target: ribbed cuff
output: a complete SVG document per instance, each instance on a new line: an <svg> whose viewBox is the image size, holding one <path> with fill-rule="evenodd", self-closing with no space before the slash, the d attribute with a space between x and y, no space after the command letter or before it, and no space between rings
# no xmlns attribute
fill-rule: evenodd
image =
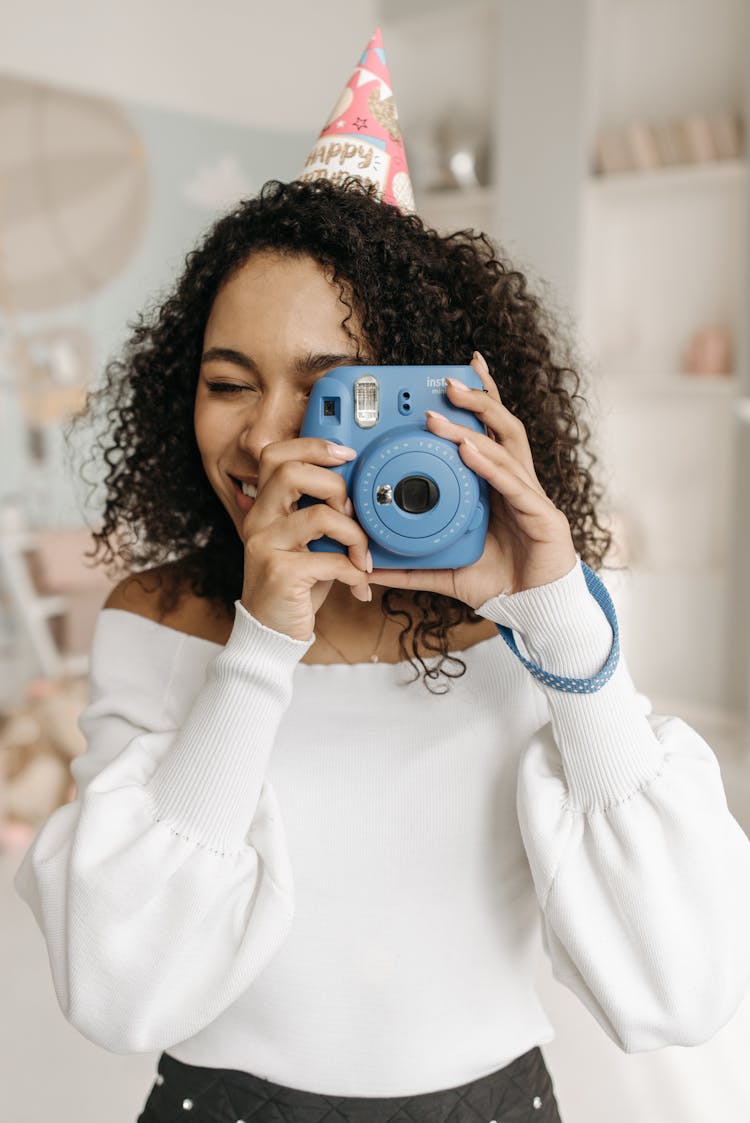
<svg viewBox="0 0 750 1123"><path fill-rule="evenodd" d="M238 850L243 844L254 814L279 723L291 700L293 671L314 640L298 641L261 625L237 600L234 626L227 644L210 666L206 683L178 737L147 785L158 819L169 823L176 832L196 843L221 852Z"/></svg>
<svg viewBox="0 0 750 1123"><path fill-rule="evenodd" d="M602 610L589 592L579 561L569 573L554 582L513 594L501 594L486 601L475 610L478 614L496 623L508 626L517 633L530 659L543 669L557 675L574 678L587 678L596 674L606 662L613 640L612 630Z"/></svg>
<svg viewBox="0 0 750 1123"><path fill-rule="evenodd" d="M560 752L568 789L569 809L589 812L605 809L625 800L657 776L662 766L663 754L622 660L607 683L597 693L567 693L539 684L548 704L555 741ZM588 678L598 673L607 661L613 640L613 632L602 610L589 591L579 561L567 575L549 584L510 595L501 594L487 601L476 610L481 616L514 629L530 658L543 669L565 677Z"/></svg>
<svg viewBox="0 0 750 1123"><path fill-rule="evenodd" d="M623 802L654 779L662 770L664 752L652 729L627 671L621 662L606 685L597 693L589 695L574 695L544 688L551 719L554 738L560 752L568 788L568 808L588 812L606 809Z"/></svg>

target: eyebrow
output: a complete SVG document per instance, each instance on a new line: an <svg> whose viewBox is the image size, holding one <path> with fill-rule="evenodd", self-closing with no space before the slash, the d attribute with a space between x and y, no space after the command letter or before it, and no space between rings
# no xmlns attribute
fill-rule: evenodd
<svg viewBox="0 0 750 1123"><path fill-rule="evenodd" d="M294 364L294 372L300 379L339 366L346 365L357 366L366 365L365 360L348 353L310 353L297 359ZM251 356L232 348L211 347L202 356L202 363L221 361L236 365L249 372L256 375L260 374L259 368Z"/></svg>

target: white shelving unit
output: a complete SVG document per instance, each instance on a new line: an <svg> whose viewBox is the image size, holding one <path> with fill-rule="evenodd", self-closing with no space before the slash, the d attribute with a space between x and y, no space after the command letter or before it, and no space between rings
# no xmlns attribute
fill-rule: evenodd
<svg viewBox="0 0 750 1123"><path fill-rule="evenodd" d="M630 662L639 685L652 696L721 715L743 706L738 680L748 681L748 646L740 630L750 631L750 607L741 589L737 526L744 524L750 560L750 514L744 508L738 431L750 442L750 386L746 332L748 164L740 158L608 176L593 175L596 133L604 125L671 120L693 113L743 110L750 39L750 12L744 0L535 0L426 4L419 0L384 5L384 31L408 152L420 156L431 128L452 97L466 114L484 115L492 134L493 185L471 192L417 192L419 211L439 228L486 228L533 280L543 278L562 309L574 312L595 410L604 417L598 442L617 524L630 530L631 573L613 580ZM682 374L684 353L698 328L723 325L731 331L736 367L728 376Z"/></svg>
<svg viewBox="0 0 750 1123"><path fill-rule="evenodd" d="M738 518L737 401L745 384L745 278L747 270L747 163L742 158L607 176L586 176L582 193L580 300L582 334L592 358L605 422L603 452L612 470L610 502L627 534L633 569L620 584L619 606L635 676L659 700L718 714L736 706L728 676L733 629L743 626L732 606L734 527ZM593 154L597 129L637 120L651 122L742 107L747 15L739 0L591 0L588 7L590 41L588 149ZM695 331L713 325L730 331L735 361L731 375L690 375L683 373L685 352Z"/></svg>
<svg viewBox="0 0 750 1123"><path fill-rule="evenodd" d="M583 328L604 373L680 374L683 353L696 329L717 324L731 330L737 352L742 315L742 278L745 259L744 231L747 184L746 167L737 160L730 169L700 167L646 174L640 183L638 175L588 182L584 194L583 255L581 294Z"/></svg>
<svg viewBox="0 0 750 1123"><path fill-rule="evenodd" d="M748 169L746 159L725 159L710 163L681 166L667 166L653 171L631 172L607 175L591 176L588 182L588 190L592 195L605 196L631 191L643 196L648 190L670 192L686 187L690 189L713 188L720 186L724 183L746 185Z"/></svg>

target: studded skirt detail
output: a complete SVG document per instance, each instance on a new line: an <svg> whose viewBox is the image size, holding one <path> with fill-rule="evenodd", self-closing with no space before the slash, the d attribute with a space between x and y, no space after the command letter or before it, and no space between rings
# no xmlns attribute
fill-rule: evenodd
<svg viewBox="0 0 750 1123"><path fill-rule="evenodd" d="M159 1060L158 1074L138 1123L494 1123L561 1123L551 1081L540 1048L535 1048L494 1073L456 1088L403 1097L375 1098L325 1095L287 1088L244 1072L187 1065L164 1053Z"/></svg>

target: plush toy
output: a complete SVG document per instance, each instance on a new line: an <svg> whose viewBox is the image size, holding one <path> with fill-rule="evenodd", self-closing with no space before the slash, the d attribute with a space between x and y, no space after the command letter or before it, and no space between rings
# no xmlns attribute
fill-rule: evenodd
<svg viewBox="0 0 750 1123"><path fill-rule="evenodd" d="M0 846L4 849L16 849L26 845L38 828L56 808L73 798L75 789L69 771L70 761L84 750L85 742L77 721L87 701L87 685L85 680L71 679L62 681L36 680L28 685L24 702L13 710L0 715L0 811L3 820L0 829Z"/></svg>

